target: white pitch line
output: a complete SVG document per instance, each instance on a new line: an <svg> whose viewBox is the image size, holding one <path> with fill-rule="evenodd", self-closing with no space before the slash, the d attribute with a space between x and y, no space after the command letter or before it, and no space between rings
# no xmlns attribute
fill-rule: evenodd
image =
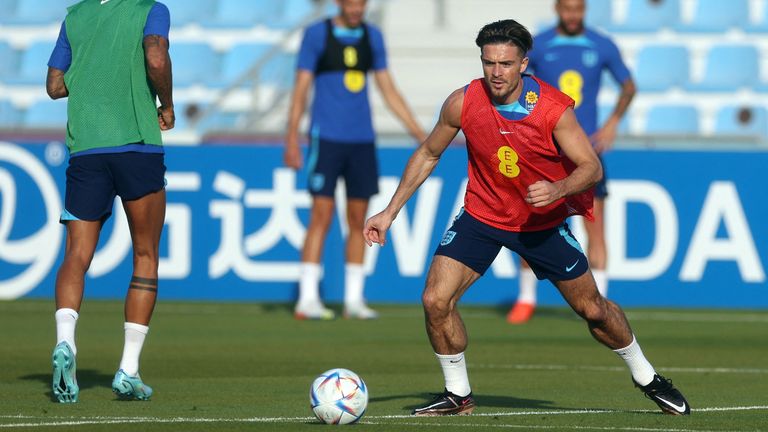
<svg viewBox="0 0 768 432"><path fill-rule="evenodd" d="M314 421L314 417L263 417L241 418L197 418L183 417L169 418L147 417L108 417L104 416L79 418L71 417L60 417L52 416L38 422L24 422L5 424L0 424L0 428L54 427L63 426L152 423L176 424L181 423L296 423ZM568 415L634 413L656 413L656 410L552 410L550 411L517 411L486 413L475 413L471 417L505 417L551 415ZM596 429L638 431L703 432L721 432L715 431L680 429L664 429L621 427L554 426L550 428L570 429ZM768 410L768 406L740 406L736 407L715 407L692 409L693 413ZM405 419L414 420L415 416L407 415L386 415L384 416L367 416L362 420L362 424L381 424L404 425L400 422L393 423L377 422L375 420L392 420ZM485 425L477 424L476 427L538 428L543 429L550 426L492 425ZM410 424L421 426L439 426L439 424L430 422L418 423L412 421ZM6 416L0 418L17 419L21 418L25 419L40 418L29 416ZM465 423L450 424L450 426L472 426ZM60 419L55 422L51 419Z"/></svg>
<svg viewBox="0 0 768 432"><path fill-rule="evenodd" d="M596 430L619 431L661 432L732 432L728 430L694 429L649 428L643 427L621 427L599 426L551 425L540 425L498 424L444 423L397 423L397 426L436 427L454 427L478 429L483 428L508 429L543 430ZM359 424L372 425L391 425L393 424L362 421Z"/></svg>
<svg viewBox="0 0 768 432"><path fill-rule="evenodd" d="M471 363L467 366L472 369L503 369L526 370L576 370L606 372L623 372L627 371L626 367L612 366L584 366L545 364L540 365L528 364L477 364ZM732 368L720 367L708 368L698 367L694 368L678 367L659 367L658 371L668 372L691 373L713 373L736 374L768 374L768 369L756 368Z"/></svg>

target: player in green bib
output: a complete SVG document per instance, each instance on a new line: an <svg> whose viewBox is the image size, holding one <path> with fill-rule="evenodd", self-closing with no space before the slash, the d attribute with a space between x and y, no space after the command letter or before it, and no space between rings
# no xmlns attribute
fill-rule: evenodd
<svg viewBox="0 0 768 432"><path fill-rule="evenodd" d="M134 271L127 292L125 308L125 341L122 359L112 384L113 391L122 398L147 400L154 391L139 377L139 358L155 304L158 286L159 242L164 222L166 203L164 153L160 131L174 127L171 66L168 50L169 13L167 7L153 0L83 0L69 8L54 51L48 64L47 91L52 99L68 97L67 145L70 155L66 184L65 205L60 220L66 226L67 238L64 257L56 279L56 312L57 342L52 355L53 371L52 390L59 403L76 403L79 395L76 373L75 329L83 296L85 274L93 258L103 224L110 217L115 196L120 196L129 223L132 240Z"/></svg>

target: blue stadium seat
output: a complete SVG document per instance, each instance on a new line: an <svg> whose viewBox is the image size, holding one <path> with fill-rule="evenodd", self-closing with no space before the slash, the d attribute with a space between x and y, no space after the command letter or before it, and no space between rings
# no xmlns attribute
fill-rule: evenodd
<svg viewBox="0 0 768 432"><path fill-rule="evenodd" d="M192 102L182 102L175 105L176 119L175 130L182 131L192 129L202 133L213 130L231 130L237 127L239 120L244 113L240 112L233 112L217 110L207 115L195 123L195 119L202 115L208 107L206 104L200 104Z"/></svg>
<svg viewBox="0 0 768 432"><path fill-rule="evenodd" d="M255 64L273 45L265 43L253 43L251 44L242 44L236 45L228 52L224 56L222 63L222 83L225 85L230 85Z"/></svg>
<svg viewBox="0 0 768 432"><path fill-rule="evenodd" d="M762 13L759 17L757 23L748 22L743 28L746 32L751 33L768 33L768 5L765 5L762 9Z"/></svg>
<svg viewBox="0 0 768 432"><path fill-rule="evenodd" d="M5 22L12 17L15 11L16 5L16 0L0 0L0 23Z"/></svg>
<svg viewBox="0 0 768 432"><path fill-rule="evenodd" d="M613 112L615 108L613 105L598 105L598 125L602 126L608 118ZM629 134L629 119L632 115L631 110L625 114L619 123L618 130L618 134L623 135Z"/></svg>
<svg viewBox="0 0 768 432"><path fill-rule="evenodd" d="M211 17L215 14L217 7L217 0L160 0L169 8L172 26L181 26L202 21Z"/></svg>
<svg viewBox="0 0 768 432"><path fill-rule="evenodd" d="M274 86L279 89L286 90L292 87L295 75L296 59L296 55L288 53L282 52L271 58L263 67L259 75L259 85L269 85Z"/></svg>
<svg viewBox="0 0 768 432"><path fill-rule="evenodd" d="M698 0L693 19L690 23L680 23L676 26L676 30L683 32L723 32L733 28L741 28L747 24L749 15L748 0Z"/></svg>
<svg viewBox="0 0 768 432"><path fill-rule="evenodd" d="M218 6L214 15L208 19L203 21L203 25L207 27L238 27L245 28L260 25L267 25L271 21L276 21L282 14L285 3L284 1L266 0L249 0L245 8L243 0L218 0Z"/></svg>
<svg viewBox="0 0 768 432"><path fill-rule="evenodd" d="M619 32L655 32L663 28L672 26L679 21L680 13L680 5L679 0L629 0L625 21L611 26L610 25L609 30Z"/></svg>
<svg viewBox="0 0 768 432"><path fill-rule="evenodd" d="M219 55L212 49L210 45L203 43L171 43L169 51L172 60L174 85L185 86L214 83L219 80L219 72L220 62Z"/></svg>
<svg viewBox="0 0 768 432"><path fill-rule="evenodd" d="M62 129L66 128L67 120L67 102L65 98L58 100L42 100L35 103L27 109L24 119L24 126L31 128L49 129L53 128Z"/></svg>
<svg viewBox="0 0 768 432"><path fill-rule="evenodd" d="M759 54L757 48L752 45L716 45L711 48L707 55L704 78L701 82L688 84L686 88L693 91L733 91L745 87L753 87L757 85L759 80Z"/></svg>
<svg viewBox="0 0 768 432"><path fill-rule="evenodd" d="M587 8L585 20L587 26L591 26L604 28L609 27L613 24L612 9L612 0L590 0Z"/></svg>
<svg viewBox="0 0 768 432"><path fill-rule="evenodd" d="M2 20L2 24L15 25L37 25L48 24L52 22L61 22L65 18L67 11L67 7L78 2L78 0L18 0L13 14Z"/></svg>
<svg viewBox="0 0 768 432"><path fill-rule="evenodd" d="M47 64L55 44L54 40L47 42L38 42L33 44L21 52L19 60L19 65L16 73L8 77L4 82L17 85L33 85L44 86L48 69Z"/></svg>
<svg viewBox="0 0 768 432"><path fill-rule="evenodd" d="M715 130L715 134L722 135L752 136L761 137L768 137L768 115L765 107L751 106L726 106L719 110L716 117Z"/></svg>
<svg viewBox="0 0 768 432"><path fill-rule="evenodd" d="M20 125L22 121L22 114L10 101L6 100L0 100L0 128L5 128L14 127Z"/></svg>
<svg viewBox="0 0 768 432"><path fill-rule="evenodd" d="M694 106L686 105L665 105L661 106L655 106L650 109L647 115L645 129L645 133L650 134L673 135L691 135L699 133L699 118L697 110Z"/></svg>
<svg viewBox="0 0 768 432"><path fill-rule="evenodd" d="M667 45L649 45L643 47L638 54L635 70L635 78L639 91L665 91L673 87L683 87L689 81L689 54L687 48L683 46Z"/></svg>
<svg viewBox="0 0 768 432"><path fill-rule="evenodd" d="M15 74L18 61L17 53L6 42L0 41L0 83L6 78Z"/></svg>
<svg viewBox="0 0 768 432"><path fill-rule="evenodd" d="M274 22L270 21L267 25L273 28L293 28L299 26L306 20L313 16L318 6L311 0L284 0L285 5L280 19ZM337 10L335 3L329 2L323 11L317 11L318 18L322 12L327 12L327 15L335 14Z"/></svg>

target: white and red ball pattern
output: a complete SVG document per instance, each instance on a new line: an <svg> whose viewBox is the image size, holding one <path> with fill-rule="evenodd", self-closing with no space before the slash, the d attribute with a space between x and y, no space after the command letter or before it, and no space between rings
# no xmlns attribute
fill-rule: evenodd
<svg viewBox="0 0 768 432"><path fill-rule="evenodd" d="M312 410L318 419L328 424L346 424L355 422L362 417L366 409L368 401L368 393L366 384L357 374L347 369L339 368L326 371L315 379L310 389L310 401Z"/></svg>

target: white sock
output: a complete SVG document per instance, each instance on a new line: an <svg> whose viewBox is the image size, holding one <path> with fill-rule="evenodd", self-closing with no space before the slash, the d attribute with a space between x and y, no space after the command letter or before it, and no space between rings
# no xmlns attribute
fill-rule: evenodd
<svg viewBox="0 0 768 432"><path fill-rule="evenodd" d="M67 342L76 356L77 350L75 343L75 331L77 322L79 315L77 311L69 308L60 308L55 313L55 318L57 334L57 345L62 342Z"/></svg>
<svg viewBox="0 0 768 432"><path fill-rule="evenodd" d="M123 353L119 368L130 376L137 376L139 369L139 360L144 341L150 327L134 323L125 322L124 326L125 332L125 341Z"/></svg>
<svg viewBox="0 0 768 432"><path fill-rule="evenodd" d="M446 355L436 354L442 368L444 374L446 390L456 395L461 397L469 395L471 391L469 383L465 358L463 352L458 354Z"/></svg>
<svg viewBox="0 0 768 432"><path fill-rule="evenodd" d="M517 300L517 302L535 305L537 300L537 277L531 268L521 268L519 276L519 294Z"/></svg>
<svg viewBox="0 0 768 432"><path fill-rule="evenodd" d="M304 305L314 303L320 301L319 292L319 282L321 278L322 270L321 264L309 262L302 262L300 268L299 294L298 305Z"/></svg>
<svg viewBox="0 0 768 432"><path fill-rule="evenodd" d="M598 290L603 297L607 298L608 286L608 281L607 272L601 269L599 270L592 269L592 273L597 286Z"/></svg>
<svg viewBox="0 0 768 432"><path fill-rule="evenodd" d="M364 304L364 296L363 296L365 276L365 271L362 264L357 264L347 263L345 267L345 289L344 302L346 307L356 307Z"/></svg>
<svg viewBox="0 0 768 432"><path fill-rule="evenodd" d="M645 357L640 346L637 342L635 337L633 334L633 339L631 344L625 348L614 350L620 357L624 359L631 372L634 381L643 386L648 385L652 381L655 374L655 370Z"/></svg>

